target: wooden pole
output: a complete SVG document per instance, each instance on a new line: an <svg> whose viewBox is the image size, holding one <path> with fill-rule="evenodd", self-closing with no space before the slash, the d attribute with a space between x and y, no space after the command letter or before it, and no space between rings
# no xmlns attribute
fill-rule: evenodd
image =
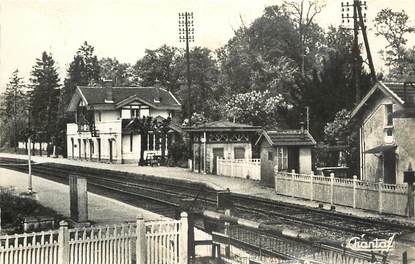
<svg viewBox="0 0 415 264"><path fill-rule="evenodd" d="M28 140L28 145L29 147L27 148L28 154L28 193L32 193L33 189L32 188L32 179L31 162L31 138L29 135Z"/></svg>

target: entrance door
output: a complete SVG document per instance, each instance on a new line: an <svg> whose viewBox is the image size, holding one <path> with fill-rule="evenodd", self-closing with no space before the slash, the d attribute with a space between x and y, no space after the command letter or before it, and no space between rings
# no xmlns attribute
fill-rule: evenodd
<svg viewBox="0 0 415 264"><path fill-rule="evenodd" d="M113 160L113 147L112 140L108 140L109 142L109 159L111 163Z"/></svg>
<svg viewBox="0 0 415 264"><path fill-rule="evenodd" d="M71 138L71 147L72 153L71 151L72 155L72 159L74 159L74 140L75 139ZM30 149L30 146L29 147Z"/></svg>
<svg viewBox="0 0 415 264"><path fill-rule="evenodd" d="M224 158L224 148L213 148L212 153L213 151L213 168L212 172L213 174L217 174L217 159L220 158Z"/></svg>
<svg viewBox="0 0 415 264"><path fill-rule="evenodd" d="M97 139L98 149L98 159L100 162L101 158L101 139L99 138Z"/></svg>
<svg viewBox="0 0 415 264"><path fill-rule="evenodd" d="M86 161L87 159L87 150L86 152L87 146L87 140L85 139L83 140L84 146L84 157Z"/></svg>
<svg viewBox="0 0 415 264"><path fill-rule="evenodd" d="M390 184L396 184L396 160L395 149L391 150L388 150L384 152L384 178L384 182Z"/></svg>
<svg viewBox="0 0 415 264"><path fill-rule="evenodd" d="M81 139L78 139L78 143L79 153L79 158L81 161L82 156L81 147Z"/></svg>
<svg viewBox="0 0 415 264"><path fill-rule="evenodd" d="M295 170L295 172L299 173L299 148L297 147L289 147L288 150L288 168L290 172L293 170Z"/></svg>

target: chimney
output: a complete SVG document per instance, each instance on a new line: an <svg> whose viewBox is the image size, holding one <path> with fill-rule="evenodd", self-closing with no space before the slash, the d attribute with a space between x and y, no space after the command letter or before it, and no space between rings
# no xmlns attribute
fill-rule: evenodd
<svg viewBox="0 0 415 264"><path fill-rule="evenodd" d="M114 103L113 98L113 82L114 81L110 80L103 79L103 85L102 85L105 90L105 98L104 102L107 103Z"/></svg>
<svg viewBox="0 0 415 264"><path fill-rule="evenodd" d="M160 103L161 100L160 91L161 84L159 80L156 78L154 85L155 92L154 101L156 103Z"/></svg>
<svg viewBox="0 0 415 264"><path fill-rule="evenodd" d="M304 123L305 122L300 122L300 126L301 134L304 135L305 134Z"/></svg>

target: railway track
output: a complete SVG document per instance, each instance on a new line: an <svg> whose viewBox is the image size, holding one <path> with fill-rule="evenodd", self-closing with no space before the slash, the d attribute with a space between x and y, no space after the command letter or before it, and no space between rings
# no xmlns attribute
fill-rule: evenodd
<svg viewBox="0 0 415 264"><path fill-rule="evenodd" d="M182 199L190 199L198 196L198 204L205 209L215 209L217 191L197 183L183 184L179 181L129 173L52 163L41 163L32 165L32 173L67 184L69 174L78 174L87 178L90 185L104 189L111 190L152 200L156 203L178 208ZM234 205L235 213L248 218L257 218L256 220L273 224L296 224L307 227L319 227L326 230L342 231L346 236L363 234L377 238L385 238L395 234L400 235L409 232L415 232L415 226L406 225L378 220L371 220L333 212L269 200L261 198L232 193L232 201ZM22 160L0 158L0 166L23 172L27 172L27 167L23 165L26 161Z"/></svg>
<svg viewBox="0 0 415 264"><path fill-rule="evenodd" d="M197 204L204 209L214 209L216 205L216 191L198 183L192 183L184 184L178 180L162 179L155 177L129 173L52 163L34 163L32 167L32 174L67 184L69 174L78 174L88 179L88 187L91 191L118 199L124 202L164 215L172 217L180 206L181 200L198 197ZM410 232L415 232L415 227L406 225L377 220L369 220L347 215L278 202L265 199L232 193L232 201L234 205L233 214L245 218L277 226L288 226L295 229L311 232L317 239L321 237L321 242L329 240L342 241L353 236L364 234L368 237L379 238L385 238L393 234L401 235ZM0 158L0 167L6 168L22 172L27 172L26 160Z"/></svg>

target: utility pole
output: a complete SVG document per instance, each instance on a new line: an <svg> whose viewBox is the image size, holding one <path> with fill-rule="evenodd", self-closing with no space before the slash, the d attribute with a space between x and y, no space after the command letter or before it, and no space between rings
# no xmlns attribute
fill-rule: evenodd
<svg viewBox="0 0 415 264"><path fill-rule="evenodd" d="M344 28L354 31L354 37L352 49L353 59L353 84L355 91L355 96L356 104L360 101L361 97L361 86L360 88L361 69L362 63L365 62L368 64L371 74L371 79L372 83L376 82L376 75L372 58L367 35L365 23L366 21L366 13L362 13L362 7L367 11L367 6L366 1L353 0L353 3L345 2L347 3L341 2L342 12L342 23L350 23L350 20L353 20L353 28ZM360 51L359 42L359 33L360 29L362 31L363 39L366 52L367 61L363 61Z"/></svg>
<svg viewBox="0 0 415 264"><path fill-rule="evenodd" d="M185 42L186 44L186 71L187 77L188 99L188 114L189 126L191 126L192 109L191 98L191 89L190 66L189 42L194 42L194 33L193 16L193 12L185 12L183 13L179 13L179 36L180 42Z"/></svg>

